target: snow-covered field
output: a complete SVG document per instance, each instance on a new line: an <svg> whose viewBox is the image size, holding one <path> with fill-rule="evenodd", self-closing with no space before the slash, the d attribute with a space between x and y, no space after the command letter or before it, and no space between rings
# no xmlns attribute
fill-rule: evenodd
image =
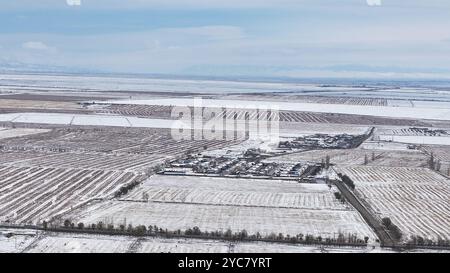
<svg viewBox="0 0 450 273"><path fill-rule="evenodd" d="M407 143L411 144L432 145L450 145L450 136L448 128L428 128L394 127L384 127L382 128L377 128L373 137L374 140L388 142Z"/></svg>
<svg viewBox="0 0 450 273"><path fill-rule="evenodd" d="M400 107L378 106L353 105L309 103L262 101L244 100L203 99L200 106L217 108L222 107L244 109L274 109L292 111L299 111L319 113L356 114L354 115L366 115L382 117L399 118L432 119L435 120L450 120L450 108L434 108L431 106L421 108L417 107ZM125 104L148 105L181 106L194 106L195 99L177 98L170 99L134 100L117 100L98 102L108 104Z"/></svg>
<svg viewBox="0 0 450 273"><path fill-rule="evenodd" d="M356 192L360 197L368 203L372 212L379 217L389 217L394 224L398 226L404 235L402 240L408 240L410 236L414 235L435 240L439 238L450 239L450 180L439 174L428 169L418 168L369 167L363 166L339 168L337 171L347 175L354 181Z"/></svg>
<svg viewBox="0 0 450 273"><path fill-rule="evenodd" d="M64 168L20 167L5 166L1 165L0 170L0 221L10 221L17 224L34 223L49 219L55 216L85 203L91 199L111 197L115 191L125 184L130 183L141 178L139 174L117 171L110 171Z"/></svg>
<svg viewBox="0 0 450 273"><path fill-rule="evenodd" d="M270 161L275 162L300 162L304 161L317 162L319 163L323 160L325 160L326 156L330 156L330 161L332 164L345 165L355 165L363 164L365 156L370 156L370 152L358 149L351 149L347 150L343 149L339 149L335 150L331 149L327 149L325 150L317 150L301 152L284 155L279 156L270 158Z"/></svg>
<svg viewBox="0 0 450 273"><path fill-rule="evenodd" d="M172 238L116 236L88 234L59 233L17 229L0 229L0 253L15 253L19 252L32 253L123 253L127 252L134 253L328 253L367 253L394 252L389 249L373 248L370 246L365 248L337 247L282 244L278 243L256 242L242 242L238 243L218 240L211 240ZM437 251L427 250L427 252L449 252L447 251ZM423 250L416 250L412 252L423 252Z"/></svg>
<svg viewBox="0 0 450 273"><path fill-rule="evenodd" d="M16 253L24 251L26 247L37 239L40 232L35 230L21 229L16 229L0 228L0 253Z"/></svg>
<svg viewBox="0 0 450 273"><path fill-rule="evenodd" d="M0 90L9 91L20 91L24 88L43 88L60 90L99 91L120 91L167 92L200 93L237 93L283 92L295 90L299 92L306 91L322 91L326 92L335 91L364 91L372 89L365 87L337 86L322 86L313 84L254 82L230 81L222 80L202 80L180 79L164 79L137 77L121 77L116 76L102 77L74 75L68 76L60 75L5 75L0 75L0 80L3 86L0 86Z"/></svg>
<svg viewBox="0 0 450 273"><path fill-rule="evenodd" d="M342 166L353 166L358 165L383 166L408 167L421 167L426 166L429 156L418 150L409 150L405 147L401 146L397 143L385 143L375 143L371 142L361 148L344 150L346 149L334 150L317 150L293 153L274 157L268 159L265 161L278 162L289 162L293 163L304 162L312 162L321 163L328 155L330 158L330 163Z"/></svg>
<svg viewBox="0 0 450 273"><path fill-rule="evenodd" d="M358 148L366 150L379 150L384 151L382 150L393 151L408 151L408 144L402 143L393 142L385 141L366 141L362 143L362 145Z"/></svg>
<svg viewBox="0 0 450 273"><path fill-rule="evenodd" d="M307 135L311 135L320 133L322 134L337 135L341 134L360 135L366 134L370 131L370 127L362 125L333 124L315 123L303 123L299 122L291 123L287 123L281 122L279 131L281 136L291 137L295 137Z"/></svg>
<svg viewBox="0 0 450 273"><path fill-rule="evenodd" d="M130 237L120 236L104 236L90 235L48 233L40 239L29 246L26 252L33 253L124 253L128 250L133 241Z"/></svg>
<svg viewBox="0 0 450 273"><path fill-rule="evenodd" d="M409 136L389 135L380 135L376 138L382 141L389 141L401 143L419 144L424 145L450 145L450 136Z"/></svg>
<svg viewBox="0 0 450 273"><path fill-rule="evenodd" d="M300 184L283 181L240 179L234 179L163 176L154 176L130 194L118 200L105 202L90 206L69 216L77 222L82 222L86 224L101 222L119 224L125 221L134 225L154 225L171 230L184 230L196 226L205 231L225 230L229 228L236 232L246 229L249 234L254 234L258 232L262 234L279 233L294 235L302 233L330 237L337 236L338 232L359 234L360 239L368 235L372 240L376 237L359 214L353 208L335 201L333 193L336 189L330 189L325 185ZM143 200L144 193L148 193L148 202Z"/></svg>
<svg viewBox="0 0 450 273"><path fill-rule="evenodd" d="M50 131L51 130L43 129L23 128L0 128L0 139L3 139L17 137L34 134L42 133Z"/></svg>
<svg viewBox="0 0 450 273"><path fill-rule="evenodd" d="M199 120L196 122L186 122L179 120L154 119L122 116L92 115L57 113L16 113L12 114L0 114L0 122L27 123L63 125L103 126L127 127L150 128L156 128L179 129L183 129L188 130L192 129L197 130L207 130L213 128L219 128L216 130L233 130L240 132L246 131L245 122L237 122L238 124L235 129L233 121L230 121L230 124L228 128L223 126L223 122L218 120L212 122L208 122L208 125L204 124ZM250 121L249 125L251 136L257 137L266 136L268 130L261 130L262 134L258 132L259 129L257 121ZM274 128L273 133L275 136L277 133L277 128Z"/></svg>
<svg viewBox="0 0 450 273"><path fill-rule="evenodd" d="M96 223L100 221L120 224L125 221L134 225L154 225L171 230L185 230L196 226L205 231L214 231L219 230L224 232L229 229L236 233L244 229L250 234L260 233L267 235L273 233L281 233L285 235L310 234L324 237L337 237L339 231L345 234L352 233L357 234L359 238L369 237L373 240L375 236L359 214L351 209L343 210L311 209L303 209L239 206L235 206L185 203L153 202L146 203L142 202L111 201L89 207L73 219L77 222L90 223Z"/></svg>
<svg viewBox="0 0 450 273"><path fill-rule="evenodd" d="M297 208L314 209L341 210L346 209L335 198L332 193L337 189L330 189L326 186L322 184L301 184L294 182L278 180L244 179L214 178L210 177L184 177L176 176L158 175L150 178L140 187L126 196L123 200L132 200L141 201L144 193L149 195L149 200L157 202L191 203L200 204L244 206Z"/></svg>
<svg viewBox="0 0 450 273"><path fill-rule="evenodd" d="M176 238L137 238L121 236L92 235L87 234L46 233L42 238L34 242L27 248L25 252L30 253L123 253L127 252L134 253L228 253L232 252L237 253L308 253L335 252L356 252L390 251L378 249L374 250L370 248L332 247L324 247L281 244L277 243L255 242L230 243L226 241ZM0 244L0 253L2 249Z"/></svg>

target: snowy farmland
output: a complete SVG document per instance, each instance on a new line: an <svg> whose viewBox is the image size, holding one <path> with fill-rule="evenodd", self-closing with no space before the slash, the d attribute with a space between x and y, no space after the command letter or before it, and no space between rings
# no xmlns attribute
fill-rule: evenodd
<svg viewBox="0 0 450 273"><path fill-rule="evenodd" d="M138 238L127 236L118 236L87 234L59 233L17 229L0 229L0 253L16 253L20 252L29 253L312 253L335 252L352 252L356 253L375 252L389 252L388 250L374 249L370 248L334 247L326 247L259 242L233 242L217 240L188 239L182 238L172 238L142 237Z"/></svg>
<svg viewBox="0 0 450 273"><path fill-rule="evenodd" d="M400 107L378 106L353 105L333 104L308 103L261 101L257 102L249 100L202 99L201 106L205 107L220 108L222 107L248 109L270 109L276 106L278 110L311 112L316 113L331 113L342 114L367 115L380 117L399 118L429 119L434 120L450 120L450 108L434 108L430 106L422 108L416 107ZM178 99L163 99L141 100L117 100L97 102L107 104L153 105L172 106L179 106L190 107L194 106L194 99L176 98Z"/></svg>
<svg viewBox="0 0 450 273"><path fill-rule="evenodd" d="M228 230L239 231L246 229L249 234L260 234L282 233L286 235L308 234L325 237L336 237L339 232L357 234L361 238L367 236L374 241L375 235L355 210L348 205L344 205L335 200L333 193L336 189L330 189L325 185L316 185L292 183L284 181L274 181L242 179L204 178L169 176L153 176L140 187L121 199L99 203L80 210L68 216L76 222L82 222L86 224L99 222L119 224L126 223L149 225L154 225L171 230L184 230L196 226L205 231ZM148 198L143 200L144 193Z"/></svg>
<svg viewBox="0 0 450 273"><path fill-rule="evenodd" d="M337 188L323 183L328 179L338 179L334 170L323 169L316 173L308 173L308 184L272 179L229 178L224 171L199 177L185 176L151 175L170 161L204 167L210 164L208 160L195 162L198 154L229 159L247 157L252 163L285 162L291 166L301 163L320 163L328 156L335 169L350 176L355 182L357 195L369 208L375 218L390 217L403 233L405 242L411 234L430 238L450 238L449 180L428 168L432 153L443 174L450 173L450 92L440 89L412 87L323 85L315 84L247 82L144 78L25 75L0 75L0 172L0 222L3 226L34 224L50 219L50 227L65 225L64 220L85 224L85 229L48 231L0 229L0 252L317 252L378 252L386 249L371 249L377 237L356 209L348 201L340 202ZM203 107L230 106L235 109L219 109L217 116L201 117L195 121L228 121L245 117L254 122L264 119L255 109L273 105L280 109L279 115L269 112L269 121L279 121L280 138L247 138L243 140L177 140L172 137L172 128L191 128L177 122L171 114L173 106L192 106L195 97L203 97ZM117 232L109 236L99 227L98 222L125 226L151 225L177 232L198 226L203 231L246 231L250 234L294 236L300 234L336 238L340 234L355 234L360 238L369 237L369 246L365 248L334 248L247 241L239 242L190 238L161 238L149 233L145 237L119 236ZM335 135L360 135L374 133L355 149L331 149L321 146L314 150L293 153L280 148L280 142L314 134ZM174 233L162 233L157 236L174 236Z"/></svg>
<svg viewBox="0 0 450 273"><path fill-rule="evenodd" d="M435 240L439 238L446 239L450 239L450 180L439 174L428 169L418 168L367 167L339 167L337 171L347 175L352 179L355 184L355 190L358 196L368 204L373 214L379 217L389 217L395 225L399 227L403 234L402 240L408 240L412 235Z"/></svg>
<svg viewBox="0 0 450 273"><path fill-rule="evenodd" d="M332 164L345 165L349 164L351 165L355 165L363 164L365 155L369 155L370 152L357 149L348 149L350 150L342 149L326 149L324 150L316 150L300 152L293 153L270 158L270 161L275 162L298 162L307 161L320 163L323 160L328 156L330 157L330 161Z"/></svg>
<svg viewBox="0 0 450 273"><path fill-rule="evenodd" d="M406 127L395 127L391 128L380 128L376 130L373 139L379 141L390 142L405 143L427 145L450 145L450 133L446 129L434 128L428 128Z"/></svg>
<svg viewBox="0 0 450 273"><path fill-rule="evenodd" d="M148 77L121 77L116 75L97 77L93 76L55 75L37 75L3 74L0 78L2 85L0 85L0 91L20 91L27 90L31 88L36 89L59 90L88 92L99 91L114 91L119 92L123 91L150 92L172 92L218 94L227 93L258 92L284 92L293 90L302 91L340 91L345 90L362 91L371 90L368 87L334 86L327 87L316 84L281 83L259 82L248 82L216 80L170 79L160 79Z"/></svg>
<svg viewBox="0 0 450 273"><path fill-rule="evenodd" d="M259 242L233 242L217 240L205 240L197 239L144 237L137 238L126 236L119 236L46 232L23 229L6 229L0 228L0 253L17 253L21 252L26 253L326 253L330 252L335 253L380 253L378 252L390 253L394 250L368 247L364 248L302 245L296 245L275 243ZM449 252L447 251L435 251L427 250L427 252ZM419 250L413 250L410 252L424 252Z"/></svg>
<svg viewBox="0 0 450 273"><path fill-rule="evenodd" d="M139 174L117 171L109 171L77 169L26 167L22 167L0 166L0 221L7 221L19 224L36 223L50 219L94 199L110 197L122 186L143 178Z"/></svg>
<svg viewBox="0 0 450 273"><path fill-rule="evenodd" d="M183 154L190 149L219 148L235 142L217 141L176 141L169 137L169 132L159 130L107 129L58 128L41 130L39 134L28 134L2 140L0 154L0 221L7 221L19 224L36 223L51 219L95 199L111 198L122 187L145 179L149 170L167 159Z"/></svg>
<svg viewBox="0 0 450 273"><path fill-rule="evenodd" d="M48 132L51 130L44 129L24 128L0 128L0 139L12 138L17 137L29 135L34 134L36 134Z"/></svg>
<svg viewBox="0 0 450 273"><path fill-rule="evenodd" d="M0 253L17 253L25 251L28 246L36 240L41 232L39 231L28 229L18 229L0 228Z"/></svg>

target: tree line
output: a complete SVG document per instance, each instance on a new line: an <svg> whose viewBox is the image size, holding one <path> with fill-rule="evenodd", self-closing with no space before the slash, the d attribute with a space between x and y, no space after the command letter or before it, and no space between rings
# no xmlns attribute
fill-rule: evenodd
<svg viewBox="0 0 450 273"><path fill-rule="evenodd" d="M238 241L260 241L277 242L297 244L304 244L339 245L362 246L366 246L369 239L367 236L362 239L355 234L346 234L339 232L333 237L328 237L316 236L309 234L286 235L282 233L277 233L273 232L269 234L262 234L258 232L255 234L249 234L245 229L236 232L229 229L225 230L207 231L202 230L197 226L183 230L179 229L175 230L170 230L154 225L145 226L141 225L134 226L131 224L126 225L122 224L116 226L112 224L106 224L101 221L87 225L81 222L75 223L70 220L66 219L61 226L50 225L48 222L44 221L42 225L44 229L53 230L58 230L62 229L83 232L95 232L116 235L149 236L178 237L209 239L216 239Z"/></svg>

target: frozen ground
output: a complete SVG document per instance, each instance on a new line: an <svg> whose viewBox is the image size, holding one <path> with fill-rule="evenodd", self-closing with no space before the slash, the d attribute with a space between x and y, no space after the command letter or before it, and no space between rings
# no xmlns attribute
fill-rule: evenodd
<svg viewBox="0 0 450 273"><path fill-rule="evenodd" d="M51 130L43 129L23 128L1 128L0 126L0 139L3 139L16 137L34 134L49 132Z"/></svg>
<svg viewBox="0 0 450 273"><path fill-rule="evenodd" d="M15 253L19 252L34 253L122 253L126 252L143 253L260 253L368 253L393 252L393 250L369 247L364 248L338 247L327 247L299 245L259 242L245 242L239 243L217 240L183 239L184 238L168 238L116 236L101 235L45 232L30 230L0 228L0 253ZM426 252L444 253L448 253L448 251L440 251L426 250ZM411 252L425 252L424 250L415 250Z"/></svg>
<svg viewBox="0 0 450 273"><path fill-rule="evenodd" d="M335 104L306 103L262 101L257 102L250 100L231 100L203 99L200 106L207 107L223 107L243 109L273 109L293 111L299 111L321 113L326 113L349 114L396 118L426 119L439 120L450 120L450 108L433 108L431 105L423 108L415 107L400 107L378 106L349 105ZM171 99L137 100L117 100L102 102L109 104L126 104L149 105L180 106L194 106L194 99L176 98Z"/></svg>
<svg viewBox="0 0 450 273"><path fill-rule="evenodd" d="M398 151L408 151L408 145L409 144L386 141L365 141L360 147L361 149L370 150L379 150Z"/></svg>
<svg viewBox="0 0 450 273"><path fill-rule="evenodd" d="M418 144L425 145L450 145L450 136L409 136L389 135L380 135L376 138L382 141L388 141L402 143Z"/></svg>
<svg viewBox="0 0 450 273"><path fill-rule="evenodd" d="M199 80L177 79L159 79L148 77L121 77L116 76L104 77L86 76L30 75L0 75L0 80L3 86L0 86L0 90L9 91L21 90L32 87L38 88L74 90L85 91L121 91L160 92L206 93L213 93L217 94L224 93L239 93L282 92L296 91L300 92L307 91L322 91L326 92L335 91L366 91L371 89L366 87L336 86L322 86L314 84L281 83L255 82L248 82L217 80Z"/></svg>
<svg viewBox="0 0 450 273"><path fill-rule="evenodd" d="M238 232L244 229L250 234L260 233L265 235L281 233L285 235L308 234L325 237L337 237L339 232L346 234L350 233L357 234L360 239L366 236L374 240L375 236L372 231L364 222L362 218L357 212L350 210L301 209L270 207L237 206L184 203L152 202L109 201L101 204L91 206L73 218L76 222L91 223L96 223L100 221L120 224L125 221L134 225L157 225L163 229L176 230L185 230L196 226L205 231L214 231L219 230L223 232L230 228L233 232Z"/></svg>
<svg viewBox="0 0 450 273"><path fill-rule="evenodd" d="M293 153L269 158L265 161L278 162L289 162L294 163L306 161L320 163L328 156L330 157L330 163L338 165L347 165L352 166L357 165L361 165L380 166L411 167L426 167L429 156L418 150L409 150L397 143L389 143L386 145L383 143L376 143L370 142L361 148L356 149L326 150L318 150ZM366 163L366 158L368 162Z"/></svg>
<svg viewBox="0 0 450 273"><path fill-rule="evenodd" d="M328 123L327 124L321 123L305 123L299 122L287 123L281 122L279 131L281 136L288 137L295 137L307 135L311 135L320 133L322 134L337 135L341 134L360 135L365 134L369 132L371 128L369 126L359 125L336 124Z"/></svg>
<svg viewBox="0 0 450 273"><path fill-rule="evenodd" d="M179 129L203 129L207 130L213 128L215 125L216 130L235 130L234 124L230 121L233 126L229 129L223 127L223 123L218 120L213 122L209 120L208 124L204 124L200 121L191 123L178 120L174 120L154 119L122 116L94 115L71 114L59 113L12 113L8 114L0 114L0 122L25 123L47 124L60 125L74 125L97 126L135 127L144 128L156 128ZM250 132L255 132L258 128L257 121L250 121ZM242 121L243 126L238 125L236 128L237 131L246 131L245 125ZM259 134L254 134L254 136L259 137ZM265 133L267 131L261 130Z"/></svg>
<svg viewBox="0 0 450 273"><path fill-rule="evenodd" d="M395 225L399 227L403 234L402 240L407 240L413 235L432 239L436 241L440 238L449 240L450 236L450 205L449 201L450 191L450 180L439 174L429 169L419 168L373 167L361 166L351 166L343 168L338 168L337 171L347 175L352 179L355 184L355 191L358 196L368 204L373 214L380 217L389 217Z"/></svg>
<svg viewBox="0 0 450 273"><path fill-rule="evenodd" d="M35 230L19 229L14 229L0 228L0 253L16 253L24 251L28 245L29 245L39 238L38 236L41 232Z"/></svg>
<svg viewBox="0 0 450 273"><path fill-rule="evenodd" d="M363 164L365 155L369 155L369 152L356 149L351 149L347 150L341 149L336 150L329 149L325 150L315 150L311 151L299 152L294 153L270 158L270 161L275 162L298 162L307 161L320 163L323 160L325 160L326 156L330 156L330 163L335 164L341 165L342 164L346 165L347 164L355 165Z"/></svg>
<svg viewBox="0 0 450 273"><path fill-rule="evenodd" d="M335 199L333 192L338 191L333 187L331 190L328 186L321 184L302 184L295 182L276 180L248 179L238 179L203 177L187 177L163 175L156 175L147 180L136 190L127 195L123 200L130 200L141 201L144 193L149 195L149 200L159 202L188 203L201 204L246 206L269 207L301 208L310 209L343 210L347 208Z"/></svg>
<svg viewBox="0 0 450 273"><path fill-rule="evenodd" d="M332 237L337 236L338 232L359 234L360 239L368 235L372 240L376 237L359 214L352 208L336 201L333 193L335 189L329 189L327 185L300 184L293 182L264 180L209 178L170 176L154 176L128 195L118 200L103 202L86 208L67 216L77 222L90 223L101 222L119 224L125 221L134 225L154 225L171 230L183 230L197 226L202 230L211 231L220 230L225 231L229 228L236 232L246 229L250 235L258 232L262 234L279 233L294 235L301 233L325 237ZM148 201L143 200L144 193L148 193Z"/></svg>

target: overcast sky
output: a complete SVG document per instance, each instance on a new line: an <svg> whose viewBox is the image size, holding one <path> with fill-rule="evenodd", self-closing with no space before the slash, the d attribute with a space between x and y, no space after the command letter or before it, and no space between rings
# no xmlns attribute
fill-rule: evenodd
<svg viewBox="0 0 450 273"><path fill-rule="evenodd" d="M420 78L450 78L450 0L383 0L380 6L378 0L162 0L81 0L81 5L74 5L78 0L6 0L0 2L0 62L18 62L28 64L71 67L119 72L190 74L237 74L257 76L326 77L373 77Z"/></svg>

